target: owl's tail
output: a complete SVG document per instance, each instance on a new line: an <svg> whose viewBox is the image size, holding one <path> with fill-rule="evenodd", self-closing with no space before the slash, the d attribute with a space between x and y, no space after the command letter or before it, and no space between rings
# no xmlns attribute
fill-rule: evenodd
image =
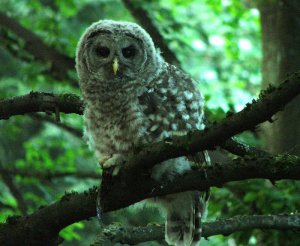
<svg viewBox="0 0 300 246"><path fill-rule="evenodd" d="M205 201L200 197L198 192L187 192L190 193L189 197L186 196L185 192L185 193L177 194L175 195L181 196L180 203L177 196L176 198L177 201L172 201L172 205L168 207L167 212L167 218L165 226L165 238L166 242L170 245L177 246L198 246L200 242L202 230L201 218L202 219L205 207Z"/></svg>

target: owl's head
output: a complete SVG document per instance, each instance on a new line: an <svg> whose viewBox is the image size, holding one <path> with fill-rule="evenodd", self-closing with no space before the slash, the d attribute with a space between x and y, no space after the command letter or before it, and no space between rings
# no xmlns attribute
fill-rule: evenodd
<svg viewBox="0 0 300 246"><path fill-rule="evenodd" d="M143 78L146 82L152 80L155 75L159 72L162 63L162 59L159 53L155 48L153 41L147 32L138 25L134 23L108 20L102 20L91 25L82 36L78 44L76 58L76 68L81 81L91 79L89 78L100 79L102 83L125 82Z"/></svg>

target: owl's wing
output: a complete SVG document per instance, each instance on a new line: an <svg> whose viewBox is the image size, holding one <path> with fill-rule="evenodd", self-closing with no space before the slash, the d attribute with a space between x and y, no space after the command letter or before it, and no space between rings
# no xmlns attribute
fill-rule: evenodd
<svg viewBox="0 0 300 246"><path fill-rule="evenodd" d="M166 64L163 71L148 87L139 99L141 104L144 108L144 113L148 118L150 123L148 128L149 138L149 142L159 141L165 138L181 135L185 135L189 130L204 129L203 118L203 106L204 100L196 84L193 79L174 66ZM171 245L198 245L201 235L201 220L203 216L208 196L207 192L199 192L193 191L168 196L160 199L161 203L167 209L166 234L166 241ZM187 170L191 166L198 167L210 163L208 154L204 151L189 156L167 161L154 167L153 172L154 178L160 180L170 176L182 173L183 170Z"/></svg>
<svg viewBox="0 0 300 246"><path fill-rule="evenodd" d="M203 108L204 100L200 93L197 85L191 77L185 74L174 66L167 64L165 64L163 71L152 81L146 86L144 91L139 97L139 102L143 109L144 114L149 121L149 128L146 130L153 136L148 142L156 142L161 140L164 138L179 135L185 135L189 130L202 129L204 128L203 119Z"/></svg>
<svg viewBox="0 0 300 246"><path fill-rule="evenodd" d="M178 87L181 88L182 94L185 95L181 97L184 102L186 108L186 112L188 112L192 119L189 123L191 124L193 129L202 130L205 128L204 109L204 99L199 90L197 83L188 75L183 72L175 66L169 65L170 73L174 75L176 81L178 81ZM202 151L186 157L192 162L192 167L196 169L205 166L211 165L211 161L209 155L207 151ZM202 202L207 202L209 198L210 194L210 188L205 192L201 192L200 195Z"/></svg>

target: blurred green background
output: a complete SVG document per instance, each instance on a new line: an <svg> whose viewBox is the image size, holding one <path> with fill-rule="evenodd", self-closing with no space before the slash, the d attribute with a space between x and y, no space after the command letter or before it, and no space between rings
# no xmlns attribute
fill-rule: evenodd
<svg viewBox="0 0 300 246"><path fill-rule="evenodd" d="M167 44L179 60L181 67L197 81L206 99L207 115L210 120L217 120L223 118L229 110L235 112L241 110L245 104L258 96L261 86L261 68L262 54L259 10L238 0L186 0L154 0L150 1L134 1L134 4L146 10L152 21L163 36ZM65 192L82 191L100 182L94 178L80 178L76 175L81 173L96 174L100 172L95 159L81 138L82 116L61 114L63 124L72 127L73 131L67 130L51 121L55 117L42 114L18 116L5 120L0 120L0 212L0 221L4 223L8 216L28 214L59 199ZM48 45L73 58L78 40L83 32L91 23L101 19L136 21L121 0L0 0L0 9L40 37ZM299 185L292 181L279 181L275 187L269 181L258 180L231 183L219 189L213 188L209 206L208 219L228 218L238 215L290 213L299 210ZM0 99L26 94L33 90L58 93L74 93L80 95L79 88L67 79L63 80L56 80L49 71L51 64L37 60L34 56L24 50L24 41L14 33L0 26ZM287 232L253 230L226 236L215 236L203 241L203 246L208 245L228 246L241 245L300 245L299 235ZM150 223L163 223L162 219L156 208L132 206L106 215L105 223L119 222L125 225L146 225ZM96 219L75 223L64 230L60 234L65 240L62 245L88 245L92 242L99 227ZM239 136L239 140L260 148L261 144L256 132L248 132ZM54 177L48 176L30 177L29 173L47 174L51 173ZM75 174L55 178L55 173L71 172ZM75 70L67 72L71 78L77 80ZM17 170L15 174L4 174L4 169ZM143 245L153 245L148 242Z"/></svg>

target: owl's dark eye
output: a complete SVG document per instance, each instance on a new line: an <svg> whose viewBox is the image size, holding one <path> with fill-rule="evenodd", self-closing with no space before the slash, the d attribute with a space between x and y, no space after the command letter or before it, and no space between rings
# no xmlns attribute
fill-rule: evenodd
<svg viewBox="0 0 300 246"><path fill-rule="evenodd" d="M124 57L128 59L129 58L135 57L134 56L136 51L134 47L135 46L130 45L132 46L128 46L128 47L122 49L122 53Z"/></svg>
<svg viewBox="0 0 300 246"><path fill-rule="evenodd" d="M103 57L103 58L107 58L109 56L110 52L109 48L102 46L98 46L100 47L96 47L95 51L97 55Z"/></svg>

